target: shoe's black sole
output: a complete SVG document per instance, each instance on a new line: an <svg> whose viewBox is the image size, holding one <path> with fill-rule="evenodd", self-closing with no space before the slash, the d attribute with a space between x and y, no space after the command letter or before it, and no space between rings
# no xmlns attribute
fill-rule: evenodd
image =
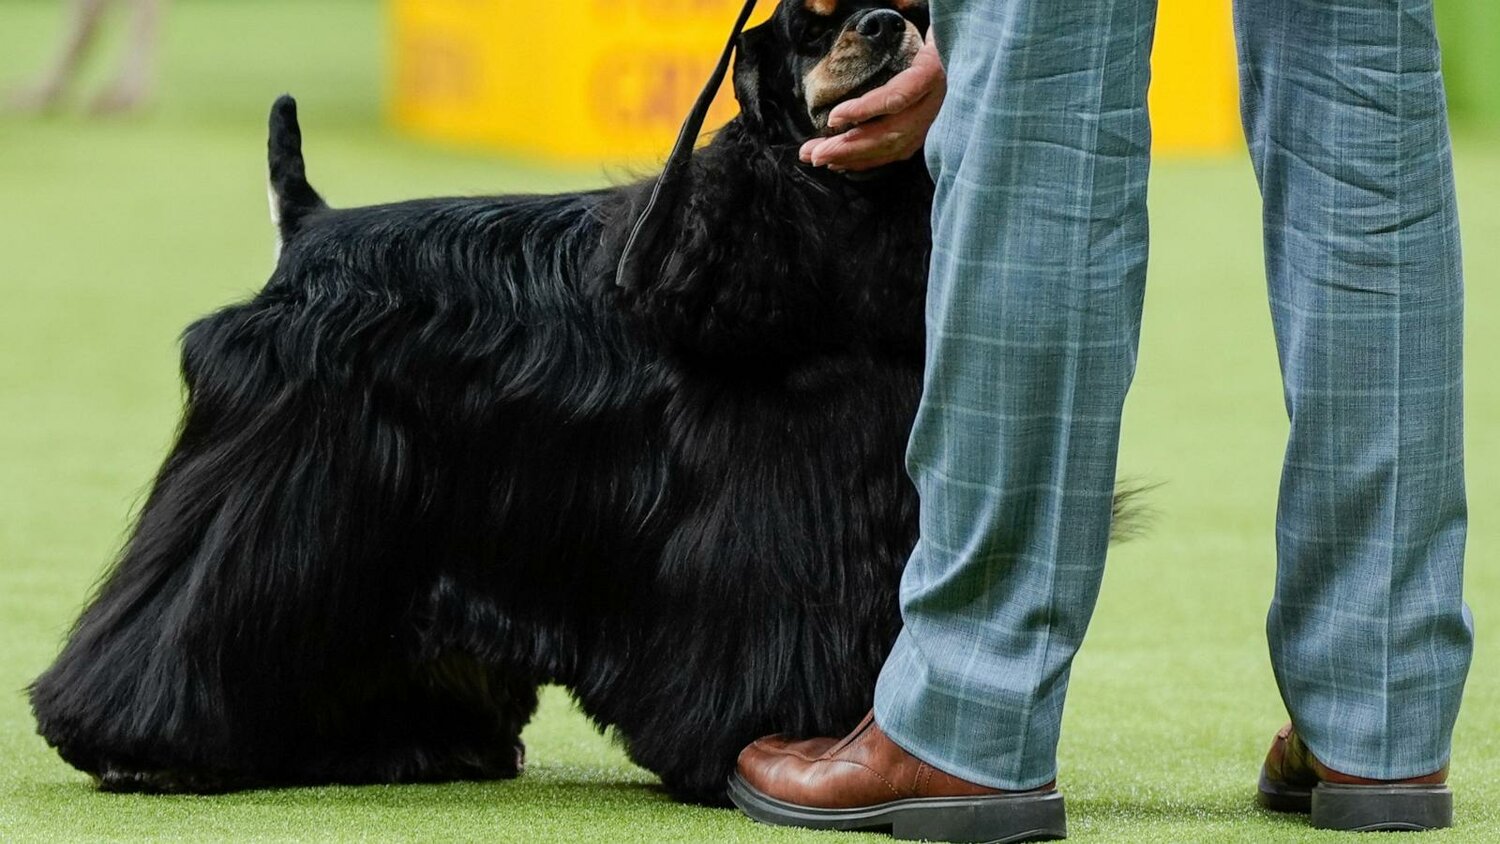
<svg viewBox="0 0 1500 844"><path fill-rule="evenodd" d="M1453 822L1453 794L1446 785L1341 785L1321 783L1310 789L1291 788L1271 781L1262 772L1257 799L1261 806L1271 811L1308 813L1312 827L1344 831L1423 831L1450 827Z"/></svg>
<svg viewBox="0 0 1500 844"><path fill-rule="evenodd" d="M1453 822L1453 794L1446 785L1340 785L1321 783L1313 789L1311 803L1311 823L1316 828L1350 831L1421 831L1451 827Z"/></svg>
<svg viewBox="0 0 1500 844"><path fill-rule="evenodd" d="M789 804L763 794L734 774L729 780L729 797L747 816L767 824L827 830L889 831L896 839L975 844L1009 844L1026 841L1059 840L1067 837L1065 808L1062 795L1056 791L967 798L928 798L903 800L857 809L816 809Z"/></svg>

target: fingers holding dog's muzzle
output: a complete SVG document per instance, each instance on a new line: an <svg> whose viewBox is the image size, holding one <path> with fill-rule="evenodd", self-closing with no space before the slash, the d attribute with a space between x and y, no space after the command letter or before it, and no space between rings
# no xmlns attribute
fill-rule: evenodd
<svg viewBox="0 0 1500 844"><path fill-rule="evenodd" d="M880 8L852 19L846 25L826 57L817 63L804 77L804 94L809 114L820 134L827 129L828 114L838 104L874 90L911 65L923 43L920 31L916 25L895 11Z"/></svg>

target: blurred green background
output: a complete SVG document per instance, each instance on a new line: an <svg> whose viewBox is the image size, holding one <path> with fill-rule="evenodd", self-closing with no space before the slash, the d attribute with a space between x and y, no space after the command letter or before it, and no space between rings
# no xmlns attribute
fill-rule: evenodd
<svg viewBox="0 0 1500 844"><path fill-rule="evenodd" d="M273 96L287 89L301 97L311 178L339 206L434 194L571 189L622 177L435 150L396 137L381 121L382 24L379 4L364 0L184 0L175 5L167 34L161 102L142 117L91 122L70 112L46 119L0 117L0 840L757 841L879 840L761 828L731 812L674 806L554 691L528 733L532 769L516 782L413 787L296 789L202 799L98 795L35 736L21 690L50 660L91 585L111 558L169 441L180 407L175 337L192 317L253 292L270 271L273 240L264 200L264 117ZM1274 571L1272 522L1285 426L1261 271L1257 201L1248 164L1238 157L1158 163L1152 180L1154 250L1139 375L1127 411L1122 473L1165 484L1151 496L1158 516L1152 533L1114 552L1094 628L1076 666L1061 753L1075 841L1322 841L1300 821L1262 814L1250 802L1259 756L1284 716L1270 673L1262 629ZM1478 622L1479 646L1453 762L1461 826L1433 838L1457 841L1500 840L1500 637L1490 619L1500 600L1500 526L1500 334L1489 328L1500 312L1500 148L1482 113L1500 73L1475 65L1454 74L1455 98L1464 97L1457 155L1469 274L1469 455L1473 522L1468 589ZM41 64L63 26L59 3L0 0L0 87ZM1452 51L1495 61L1495 30L1452 25ZM1439 0L1439 6L1493 21L1494 9L1479 0Z"/></svg>
<svg viewBox="0 0 1500 844"><path fill-rule="evenodd" d="M1492 0L1434 0L1440 34L1444 50L1444 63L1451 108L1456 120L1473 129L1500 130L1500 5Z"/></svg>

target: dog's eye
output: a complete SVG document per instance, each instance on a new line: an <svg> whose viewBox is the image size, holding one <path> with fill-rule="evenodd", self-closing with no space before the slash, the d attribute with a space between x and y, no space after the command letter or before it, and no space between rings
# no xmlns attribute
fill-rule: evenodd
<svg viewBox="0 0 1500 844"><path fill-rule="evenodd" d="M829 24L820 20L804 24L798 40L800 47L811 50L817 49L828 34L831 28Z"/></svg>

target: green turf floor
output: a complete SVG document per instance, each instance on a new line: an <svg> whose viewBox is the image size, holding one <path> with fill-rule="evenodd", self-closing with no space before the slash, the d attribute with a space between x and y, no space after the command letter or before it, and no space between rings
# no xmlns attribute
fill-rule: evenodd
<svg viewBox="0 0 1500 844"><path fill-rule="evenodd" d="M0 118L0 839L631 841L880 841L765 829L729 812L676 806L553 691L527 734L532 768L517 782L416 787L303 789L206 798L147 798L96 794L36 738L20 689L47 664L91 584L111 556L170 437L179 405L174 338L191 317L255 290L270 268L272 241L263 195L263 111L283 88L301 95L313 179L338 205L450 192L555 189L600 182L598 173L565 173L424 147L391 135L378 119L380 26L376 2L196 0L178 4L172 23L164 103L146 119L91 124L70 116L38 121ZM1159 516L1152 534L1114 551L1091 636L1077 662L1061 751L1062 777L1078 842L1333 840L1254 809L1250 797L1260 753L1284 716L1269 670L1261 626L1273 579L1272 524L1284 422L1260 267L1255 196L1247 164L1231 161L1159 163L1152 184L1155 245L1139 377L1127 413L1122 472L1165 484L1151 496ZM1470 270L1469 447L1473 518L1468 586L1481 638L1453 760L1460 827L1435 837L1458 841L1500 840L1500 636L1491 620L1500 602L1500 334L1492 327L1500 317L1500 148L1477 137L1460 144L1458 161ZM11 80L38 61L56 30L56 3L0 1L0 80Z"/></svg>

